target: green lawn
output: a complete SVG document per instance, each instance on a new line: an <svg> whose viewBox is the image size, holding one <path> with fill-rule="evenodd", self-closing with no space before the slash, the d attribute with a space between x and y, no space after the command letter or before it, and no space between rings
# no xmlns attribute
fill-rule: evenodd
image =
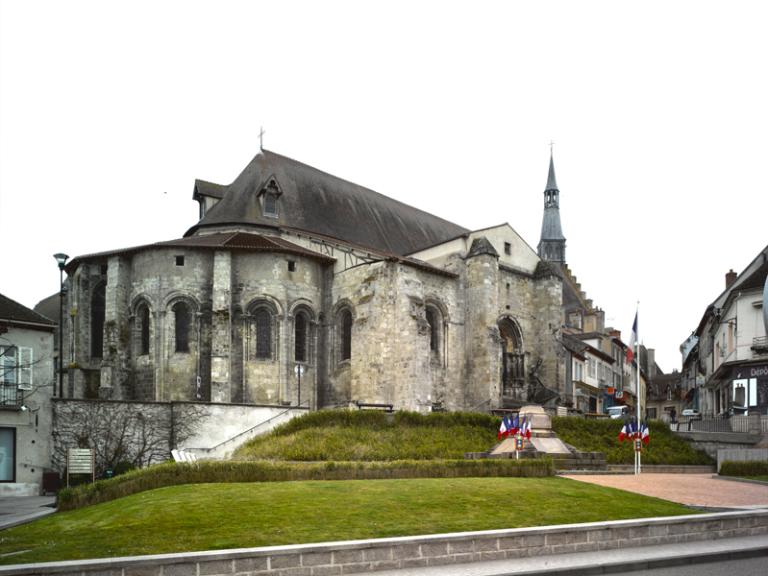
<svg viewBox="0 0 768 576"><path fill-rule="evenodd" d="M0 538L0 564L247 547L532 526L693 513L689 508L668 502L561 478L462 478L355 481L315 481L262 483L181 485L150 491L68 512L61 512L35 522L3 531Z"/></svg>

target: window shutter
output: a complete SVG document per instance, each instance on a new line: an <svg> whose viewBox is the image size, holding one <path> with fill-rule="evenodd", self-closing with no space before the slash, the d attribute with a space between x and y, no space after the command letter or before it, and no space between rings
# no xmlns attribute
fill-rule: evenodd
<svg viewBox="0 0 768 576"><path fill-rule="evenodd" d="M31 388L33 383L32 373L33 363L33 349L30 347L19 347L19 368L18 375L19 379L18 381L19 387L27 388Z"/></svg>

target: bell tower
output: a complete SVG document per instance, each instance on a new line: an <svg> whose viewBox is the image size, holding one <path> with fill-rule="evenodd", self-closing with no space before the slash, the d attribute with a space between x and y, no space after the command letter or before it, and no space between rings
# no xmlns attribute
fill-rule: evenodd
<svg viewBox="0 0 768 576"><path fill-rule="evenodd" d="M556 181L552 149L551 151L548 177L544 197L544 213L540 241L538 245L538 255L542 260L561 264L565 264L565 245L566 241L562 231L559 209L559 191Z"/></svg>

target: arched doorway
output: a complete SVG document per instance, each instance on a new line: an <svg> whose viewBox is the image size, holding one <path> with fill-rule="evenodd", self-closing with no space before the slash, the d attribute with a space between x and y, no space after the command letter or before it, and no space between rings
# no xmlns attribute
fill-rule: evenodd
<svg viewBox="0 0 768 576"><path fill-rule="evenodd" d="M525 358L520 330L517 324L510 318L503 318L498 324L501 339L502 391L502 396L518 397L525 384Z"/></svg>

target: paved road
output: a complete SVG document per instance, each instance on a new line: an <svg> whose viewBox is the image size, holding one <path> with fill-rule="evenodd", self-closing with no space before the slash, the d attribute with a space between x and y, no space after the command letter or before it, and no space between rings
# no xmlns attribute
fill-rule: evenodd
<svg viewBox="0 0 768 576"><path fill-rule="evenodd" d="M55 512L53 505L55 502L55 497L41 496L19 497L0 497L0 530L31 521Z"/></svg>
<svg viewBox="0 0 768 576"><path fill-rule="evenodd" d="M600 574L655 574L653 570L669 569L669 572L658 572L659 576L669 574L683 574L682 570L694 569L689 574L697 576L719 575L733 561L742 562L726 576L756 575L763 576L767 573L765 567L768 556L768 535L757 536L600 551L469 563L376 572L376 576L526 576L539 575L576 576ZM755 565L763 570L756 573L750 572Z"/></svg>
<svg viewBox="0 0 768 576"><path fill-rule="evenodd" d="M765 576L768 571L766 567L766 557L744 559L679 566L624 572L621 574L642 574L646 576Z"/></svg>
<svg viewBox="0 0 768 576"><path fill-rule="evenodd" d="M757 508L768 507L768 486L751 483L716 479L712 474L668 474L644 473L639 475L580 475L564 476L572 479L656 497L686 505L713 508Z"/></svg>

